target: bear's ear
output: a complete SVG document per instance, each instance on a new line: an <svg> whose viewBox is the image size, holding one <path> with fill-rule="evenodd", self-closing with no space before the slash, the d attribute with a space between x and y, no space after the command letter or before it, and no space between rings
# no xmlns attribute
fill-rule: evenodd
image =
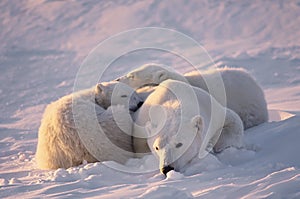
<svg viewBox="0 0 300 199"><path fill-rule="evenodd" d="M196 132L202 132L204 128L203 119L200 115L197 115L195 116L191 119L192 127L198 131Z"/></svg>
<svg viewBox="0 0 300 199"><path fill-rule="evenodd" d="M102 92L103 90L103 85L100 83L98 83L95 88L95 93L97 94Z"/></svg>
<svg viewBox="0 0 300 199"><path fill-rule="evenodd" d="M154 79L155 83L159 83L158 84L168 79L168 76L166 71L162 70L158 71L154 74Z"/></svg>

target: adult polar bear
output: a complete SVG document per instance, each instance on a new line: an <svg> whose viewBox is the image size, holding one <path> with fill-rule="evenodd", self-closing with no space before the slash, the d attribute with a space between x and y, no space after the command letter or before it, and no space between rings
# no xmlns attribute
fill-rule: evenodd
<svg viewBox="0 0 300 199"><path fill-rule="evenodd" d="M166 80L159 85L148 97L140 109L135 114L135 125L133 130L134 148L136 153L146 153L150 152L149 146L158 155L160 164L160 171L164 174L173 169L180 171L191 161L196 157L203 157L213 148L217 153L231 146L239 148L243 146L243 125L239 116L231 110L224 107L205 91L199 88L191 86L183 82L174 80Z"/></svg>
<svg viewBox="0 0 300 199"><path fill-rule="evenodd" d="M146 64L128 73L128 74L117 79L119 81L129 85L135 89L140 88L146 85L156 84L157 85L167 79L172 79L182 81L203 89L209 92L206 82L219 82L220 75L224 84L227 105L226 106L234 111L239 115L243 122L244 128L245 129L258 125L264 122L268 121L268 114L266 101L263 92L261 88L245 69L228 68L224 68L200 72L196 71L184 74L184 76L158 64ZM211 93L223 106L224 96L217 93ZM212 86L218 87L218 85L209 85Z"/></svg>
<svg viewBox="0 0 300 199"><path fill-rule="evenodd" d="M132 129L132 121L130 117L122 117L130 114L128 109L135 110L139 107L140 100L138 96L130 86L116 81L114 82L106 82L98 84L93 88L77 92L63 97L47 106L44 113L39 130L37 151L36 156L38 167L44 169L49 169L66 168L79 165L84 161L91 162L110 160L125 164L128 158L133 157L133 153L131 133Z"/></svg>

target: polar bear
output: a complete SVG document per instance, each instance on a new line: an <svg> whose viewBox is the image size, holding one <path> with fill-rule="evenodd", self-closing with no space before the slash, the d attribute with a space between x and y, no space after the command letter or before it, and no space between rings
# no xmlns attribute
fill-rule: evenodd
<svg viewBox="0 0 300 199"><path fill-rule="evenodd" d="M73 93L63 97L47 106L44 113L39 130L36 156L36 160L39 168L44 169L49 169L66 168L78 165L85 161L90 162L112 160L123 164L129 158L133 156L131 133L132 129L132 120L128 110L134 111L138 108L141 100L132 88L125 84L116 81L99 83L93 88Z"/></svg>
<svg viewBox="0 0 300 199"><path fill-rule="evenodd" d="M135 89L136 89L151 85L155 85L154 86L159 84L163 81L169 79L173 79L186 82L188 81L181 75L175 71L174 71L170 68L166 68L166 66L160 64L150 63L151 64L146 64L130 72L126 75L118 78L116 80L124 83L130 86Z"/></svg>
<svg viewBox="0 0 300 199"><path fill-rule="evenodd" d="M239 148L243 146L243 136L244 132L242 122L239 116L233 111L224 107L205 91L199 88L190 86L189 84L175 80L166 80L161 83L148 97L140 109L135 114L135 124L133 130L134 148L136 153L143 155L150 152L150 150L155 152L159 158L161 172L165 174L172 169L181 172L188 163L198 156L202 158L212 149L216 152L220 152L228 147L234 147Z"/></svg>
<svg viewBox="0 0 300 199"><path fill-rule="evenodd" d="M182 75L163 66L163 65L150 63L152 64L146 64L130 72L126 75L115 80L125 83L136 89L138 89L144 86L157 85L167 79L172 79L182 81L205 90L215 97L221 104L236 112L242 120L245 129L255 126L268 121L268 116L267 105L263 91L257 83L246 70L239 68L227 68L229 67L205 71L194 71ZM224 86L225 92L218 92L217 90L222 88ZM219 85L223 83L224 85Z"/></svg>

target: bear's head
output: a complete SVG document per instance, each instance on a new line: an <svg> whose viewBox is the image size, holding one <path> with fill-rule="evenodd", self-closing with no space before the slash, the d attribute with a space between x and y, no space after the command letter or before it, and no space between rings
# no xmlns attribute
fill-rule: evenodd
<svg viewBox="0 0 300 199"><path fill-rule="evenodd" d="M158 85L162 82L168 79L176 79L180 78L181 81L181 75L177 74L175 76L175 72L170 69L165 67L165 66L158 64L150 63L152 64L146 64L132 71L126 75L115 80L121 82L122 82L130 86L135 89L151 85Z"/></svg>
<svg viewBox="0 0 300 199"><path fill-rule="evenodd" d="M131 110L131 111L135 111L141 106L143 102L142 100L134 90L134 89L127 85L123 83L115 81L110 81L112 82L106 82L98 83L95 88L95 100L97 104L106 109L110 106L113 105L123 105Z"/></svg>
<svg viewBox="0 0 300 199"><path fill-rule="evenodd" d="M185 167L194 159L198 157L199 152L203 138L202 138L204 126L202 117L198 115L191 118L184 118L180 124L174 125L174 121L178 121L177 118L170 119L170 117L166 120L164 125L158 124L153 124L152 121L147 124L148 142L149 147L152 147L152 151L159 159L159 164L160 172L166 175L170 170L174 170L180 172L184 171Z"/></svg>

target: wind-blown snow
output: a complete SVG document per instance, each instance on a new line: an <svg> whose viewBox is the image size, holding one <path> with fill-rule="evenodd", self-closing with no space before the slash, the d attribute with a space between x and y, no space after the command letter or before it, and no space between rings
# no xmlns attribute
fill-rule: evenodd
<svg viewBox="0 0 300 199"><path fill-rule="evenodd" d="M152 0L146 1L55 1L31 0L27 1L5 0L0 2L0 164L0 198L38 198L42 197L73 198L83 197L96 198L279 198L300 198L300 76L300 2L296 0L254 1L156 1ZM183 174L171 171L166 178L157 171L137 174L118 171L111 168L115 163L111 162L87 164L72 168L49 171L42 171L36 168L34 154L36 149L38 129L43 111L47 104L72 91L76 74L84 58L98 43L119 32L146 26L154 26L174 29L182 32L195 39L207 49L217 66L243 67L250 71L264 89L268 103L270 122L250 129L245 132L246 149L228 149L217 155L210 154L203 159L193 161ZM130 53L115 61L102 80L114 79L129 70L145 63L154 62L173 66L177 71L184 72L190 70L186 62L169 53L152 50L144 50ZM152 155L141 160L132 159L126 165L140 172L158 164Z"/></svg>

